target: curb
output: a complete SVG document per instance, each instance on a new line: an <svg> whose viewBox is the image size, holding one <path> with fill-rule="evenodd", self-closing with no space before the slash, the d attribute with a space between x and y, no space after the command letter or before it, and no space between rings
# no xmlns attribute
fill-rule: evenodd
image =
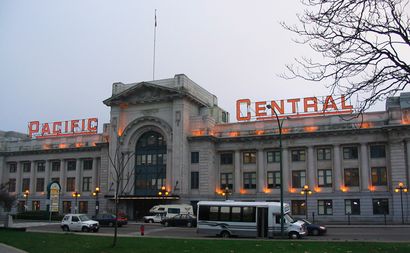
<svg viewBox="0 0 410 253"><path fill-rule="evenodd" d="M0 243L0 249L2 248L6 248L8 251L8 253L29 253L25 251L3 243Z"/></svg>

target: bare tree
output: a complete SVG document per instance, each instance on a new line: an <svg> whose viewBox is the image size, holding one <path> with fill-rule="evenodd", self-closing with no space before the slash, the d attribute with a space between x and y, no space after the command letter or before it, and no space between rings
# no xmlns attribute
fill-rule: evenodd
<svg viewBox="0 0 410 253"><path fill-rule="evenodd" d="M9 183L4 183L6 184L0 184L0 206L1 206L6 210L10 210L12 207L16 199L16 197L12 195L10 195L8 191L8 187Z"/></svg>
<svg viewBox="0 0 410 253"><path fill-rule="evenodd" d="M313 60L309 58L303 58L295 59L296 63L286 66L288 71L281 76L287 78L302 78L306 80L323 82L334 93L345 94L347 98L358 95L358 112L361 113L379 100L383 100L399 91L403 90L410 82L410 25L408 1L402 0L301 0L302 4L306 7L304 13L297 16L301 24L290 26L282 22L282 26L298 35L297 43L306 44L320 56L320 60Z"/></svg>

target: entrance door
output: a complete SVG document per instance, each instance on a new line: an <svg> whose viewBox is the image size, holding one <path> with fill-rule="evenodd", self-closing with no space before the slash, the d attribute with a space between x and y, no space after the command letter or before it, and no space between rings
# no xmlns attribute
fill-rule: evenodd
<svg viewBox="0 0 410 253"><path fill-rule="evenodd" d="M268 236L268 208L257 207L257 235L258 237L267 238Z"/></svg>

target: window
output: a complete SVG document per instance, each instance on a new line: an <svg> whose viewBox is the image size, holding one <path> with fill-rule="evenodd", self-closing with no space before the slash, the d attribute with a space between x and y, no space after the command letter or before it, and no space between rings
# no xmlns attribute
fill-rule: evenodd
<svg viewBox="0 0 410 253"><path fill-rule="evenodd" d="M359 173L358 168L347 168L345 169L344 170L344 185L347 186L359 186Z"/></svg>
<svg viewBox="0 0 410 253"><path fill-rule="evenodd" d="M358 148L356 147L343 147L343 159L347 160L350 159L358 159Z"/></svg>
<svg viewBox="0 0 410 253"><path fill-rule="evenodd" d="M23 162L23 172L30 172L31 170L31 163L29 162Z"/></svg>
<svg viewBox="0 0 410 253"><path fill-rule="evenodd" d="M51 165L53 173L54 172L60 171L60 161L52 161Z"/></svg>
<svg viewBox="0 0 410 253"><path fill-rule="evenodd" d="M30 179L28 178L24 178L22 182L22 192L25 192L26 190L30 190Z"/></svg>
<svg viewBox="0 0 410 253"><path fill-rule="evenodd" d="M242 221L245 222L255 222L256 220L256 207L243 207L242 210L243 215L242 216Z"/></svg>
<svg viewBox="0 0 410 253"><path fill-rule="evenodd" d="M243 163L246 164L252 164L256 163L256 152L244 152L243 155Z"/></svg>
<svg viewBox="0 0 410 253"><path fill-rule="evenodd" d="M318 148L317 151L317 160L331 160L331 148Z"/></svg>
<svg viewBox="0 0 410 253"><path fill-rule="evenodd" d="M68 160L67 163L67 171L75 171L76 169L76 161L74 160Z"/></svg>
<svg viewBox="0 0 410 253"><path fill-rule="evenodd" d="M88 213L88 202L86 201L79 201L79 213L85 214Z"/></svg>
<svg viewBox="0 0 410 253"><path fill-rule="evenodd" d="M39 211L40 209L40 201L32 201L32 210L35 211Z"/></svg>
<svg viewBox="0 0 410 253"><path fill-rule="evenodd" d="M254 172L246 172L244 173L243 174L243 183L244 189L256 189L256 173Z"/></svg>
<svg viewBox="0 0 410 253"><path fill-rule="evenodd" d="M92 170L93 164L93 160L91 159L85 159L87 160L83 160L83 170Z"/></svg>
<svg viewBox="0 0 410 253"><path fill-rule="evenodd" d="M385 145L371 145L370 148L370 157L373 158L385 158L386 156Z"/></svg>
<svg viewBox="0 0 410 253"><path fill-rule="evenodd" d="M200 163L199 162L199 152L191 152L191 163L194 164Z"/></svg>
<svg viewBox="0 0 410 253"><path fill-rule="evenodd" d="M191 189L199 189L199 172L191 172Z"/></svg>
<svg viewBox="0 0 410 253"><path fill-rule="evenodd" d="M303 200L292 200L291 203L291 210L293 215L305 215L306 213L306 208L305 201Z"/></svg>
<svg viewBox="0 0 410 253"><path fill-rule="evenodd" d="M327 169L325 170L318 170L318 186L321 187L332 187L332 171L331 169Z"/></svg>
<svg viewBox="0 0 410 253"><path fill-rule="evenodd" d="M281 181L280 180L280 172L278 171L274 171L276 172L267 172L267 188L271 189L276 188L280 188Z"/></svg>
<svg viewBox="0 0 410 253"><path fill-rule="evenodd" d="M8 165L9 169L9 173L15 173L17 170L17 163L9 163Z"/></svg>
<svg viewBox="0 0 410 253"><path fill-rule="evenodd" d="M71 201L63 201L63 213L71 213Z"/></svg>
<svg viewBox="0 0 410 253"><path fill-rule="evenodd" d="M281 155L280 151L268 151L267 154L267 163L276 163L280 162Z"/></svg>
<svg viewBox="0 0 410 253"><path fill-rule="evenodd" d="M61 178L57 177L55 178L51 178L51 181L54 182L60 182L59 178L60 179Z"/></svg>
<svg viewBox="0 0 410 253"><path fill-rule="evenodd" d="M44 190L44 178L37 178L36 185L36 192L43 192Z"/></svg>
<svg viewBox="0 0 410 253"><path fill-rule="evenodd" d="M352 215L360 215L360 200L358 199L346 199L345 202L345 213L346 215L350 213Z"/></svg>
<svg viewBox="0 0 410 253"><path fill-rule="evenodd" d="M218 206L199 206L199 214L198 219L208 221L206 220L213 221L223 221L244 222L256 222L256 207L240 207Z"/></svg>
<svg viewBox="0 0 410 253"><path fill-rule="evenodd" d="M227 188L231 190L233 189L233 174L231 173L221 173L220 176L220 189L225 189Z"/></svg>
<svg viewBox="0 0 410 253"><path fill-rule="evenodd" d="M304 171L292 171L292 187L295 188L302 188L306 183L306 172Z"/></svg>
<svg viewBox="0 0 410 253"><path fill-rule="evenodd" d="M91 184L92 180L91 179L93 178L89 177L83 177L82 191L85 192L89 192L91 189Z"/></svg>
<svg viewBox="0 0 410 253"><path fill-rule="evenodd" d="M222 153L220 156L220 164L223 165L233 164L233 154L231 153Z"/></svg>
<svg viewBox="0 0 410 253"><path fill-rule="evenodd" d="M321 215L331 215L333 214L332 201L333 200L318 200L318 214Z"/></svg>
<svg viewBox="0 0 410 253"><path fill-rule="evenodd" d="M389 204L388 199L373 199L373 213L374 215L385 214L389 214Z"/></svg>
<svg viewBox="0 0 410 253"><path fill-rule="evenodd" d="M74 191L75 189L75 178L73 177L69 177L67 178L66 191L69 192Z"/></svg>
<svg viewBox="0 0 410 253"><path fill-rule="evenodd" d="M45 170L45 162L43 161L38 161L37 164L37 172L44 172Z"/></svg>
<svg viewBox="0 0 410 253"><path fill-rule="evenodd" d="M387 185L387 175L386 168L384 167L379 167L375 168L371 168L371 171L372 185L377 186L382 186Z"/></svg>
<svg viewBox="0 0 410 253"><path fill-rule="evenodd" d="M9 179L8 191L11 192L15 192L16 190L16 179L12 178L14 179Z"/></svg>
<svg viewBox="0 0 410 253"><path fill-rule="evenodd" d="M219 220L222 221L229 221L230 219L230 207L228 206L221 206L220 209L220 215Z"/></svg>
<svg viewBox="0 0 410 253"><path fill-rule="evenodd" d="M305 161L305 150L303 149L299 149L301 150L292 150L291 155L292 161Z"/></svg>

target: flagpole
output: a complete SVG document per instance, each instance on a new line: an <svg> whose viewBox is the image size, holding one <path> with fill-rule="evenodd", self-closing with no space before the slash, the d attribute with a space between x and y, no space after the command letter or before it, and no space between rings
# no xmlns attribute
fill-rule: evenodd
<svg viewBox="0 0 410 253"><path fill-rule="evenodd" d="M155 17L154 30L154 41L153 58L153 80L155 80L155 63L156 47L156 34L157 22L156 11L157 11L155 8L155 12L154 17Z"/></svg>

